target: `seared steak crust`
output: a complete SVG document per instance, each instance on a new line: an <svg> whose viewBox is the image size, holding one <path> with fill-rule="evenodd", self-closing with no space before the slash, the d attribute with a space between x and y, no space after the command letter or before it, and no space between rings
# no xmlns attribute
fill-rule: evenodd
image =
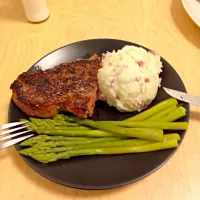
<svg viewBox="0 0 200 200"><path fill-rule="evenodd" d="M34 73L27 72L23 73L11 84L11 88L13 92L12 98L15 104L29 116L34 116L46 118L52 117L56 115L59 111L64 111L71 112L75 115L82 118L86 118L92 115L97 97L98 84L97 79L97 73L100 66L100 60L96 54L89 59L80 59L74 62L61 64L51 69L44 71L32 72Z"/></svg>

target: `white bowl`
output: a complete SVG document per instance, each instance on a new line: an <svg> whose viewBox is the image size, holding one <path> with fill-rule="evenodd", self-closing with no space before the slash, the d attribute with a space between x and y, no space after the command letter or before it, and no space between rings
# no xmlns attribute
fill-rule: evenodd
<svg viewBox="0 0 200 200"><path fill-rule="evenodd" d="M182 3L186 11L192 20L200 27L200 0L182 0Z"/></svg>

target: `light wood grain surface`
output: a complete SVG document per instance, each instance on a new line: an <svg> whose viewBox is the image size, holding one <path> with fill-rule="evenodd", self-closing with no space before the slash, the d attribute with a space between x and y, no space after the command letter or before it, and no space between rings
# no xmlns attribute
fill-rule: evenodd
<svg viewBox="0 0 200 200"><path fill-rule="evenodd" d="M66 44L81 40L93 38L114 38L128 40L145 46L156 51L172 64L182 78L189 92L200 96L200 30L190 19L184 10L180 0L109 0L105 1L93 0L48 0L51 16L45 23L39 24L31 24L26 21L22 7L18 0L0 0L0 112L0 124L6 123L7 119L8 105L11 94L9 87L11 83L17 76L20 73L27 70L31 65L43 56L53 50ZM146 178L138 182L116 189L101 191L83 191L61 186L50 181L42 177L32 170L20 157L13 147L0 151L0 200L38 200L42 199L55 200L129 200L137 199L142 200L200 200L200 111L199 107L191 106L191 118L188 132L181 146L172 158L160 169Z"/></svg>

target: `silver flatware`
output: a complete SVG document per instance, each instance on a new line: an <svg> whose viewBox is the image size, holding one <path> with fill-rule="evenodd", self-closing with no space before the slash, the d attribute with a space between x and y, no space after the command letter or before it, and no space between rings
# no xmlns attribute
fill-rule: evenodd
<svg viewBox="0 0 200 200"><path fill-rule="evenodd" d="M35 134L24 135L27 133L31 132L31 130L23 130L23 129L27 128L29 126L19 126L25 123L27 122L12 122L14 123L3 124L5 125L0 125L0 149L2 149L8 147L24 140L28 138L33 136ZM19 133L19 129L24 131L20 131ZM10 135L7 135L11 133L14 133ZM4 142L2 144L2 141L6 141ZM16 138L13 139L10 138ZM10 141L7 141L8 139Z"/></svg>
<svg viewBox="0 0 200 200"><path fill-rule="evenodd" d="M163 87L163 88L167 94L168 93L171 96L175 98L184 102L185 102L199 106L200 106L200 96L196 96L186 93L175 90L169 88Z"/></svg>

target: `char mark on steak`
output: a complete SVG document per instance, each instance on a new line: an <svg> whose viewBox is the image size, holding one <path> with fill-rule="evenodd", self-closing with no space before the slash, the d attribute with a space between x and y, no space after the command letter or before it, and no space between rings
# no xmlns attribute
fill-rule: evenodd
<svg viewBox="0 0 200 200"><path fill-rule="evenodd" d="M29 116L39 117L44 118L49 118L53 117L61 111L70 112L77 116L81 118L86 118L92 116L97 98L98 85L97 76L98 71L101 66L100 58L95 54L88 59L79 59L73 62L66 62L54 67L54 68L43 71L33 72L26 72L19 75L17 79L11 84L12 94L12 99L17 106L24 112Z"/></svg>

